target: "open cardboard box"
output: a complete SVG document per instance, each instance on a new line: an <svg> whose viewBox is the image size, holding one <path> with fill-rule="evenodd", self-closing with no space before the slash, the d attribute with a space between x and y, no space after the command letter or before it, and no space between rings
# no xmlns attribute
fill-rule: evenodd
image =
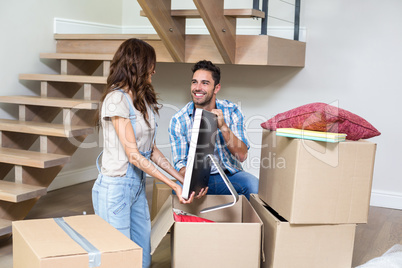
<svg viewBox="0 0 402 268"><path fill-rule="evenodd" d="M151 216L151 220L153 220L156 216L168 197L172 194L172 188L166 184L155 178L154 177L153 188L152 197Z"/></svg>
<svg viewBox="0 0 402 268"><path fill-rule="evenodd" d="M260 168L259 189L258 195L266 203L292 224L330 224L353 223L367 223L369 207L376 148L376 144L365 140L331 143L277 136L274 131L263 130Z"/></svg>
<svg viewBox="0 0 402 268"><path fill-rule="evenodd" d="M252 194L250 198L250 203L256 211L263 222L264 230L264 244L265 262L262 262L261 267L266 268L340 268L351 267L355 234L356 224L345 224L335 225L331 224L319 225L297 225L291 224L280 217L275 211L271 209L260 199L258 195Z"/></svg>
<svg viewBox="0 0 402 268"><path fill-rule="evenodd" d="M142 249L136 244L97 215L84 215L80 216L64 217L64 221L100 251L101 266L91 266L89 262L89 256L88 252L69 236L52 218L46 219L14 221L12 225L13 233L13 268L20 268L83 268L94 267L109 268L142 267Z"/></svg>
<svg viewBox="0 0 402 268"><path fill-rule="evenodd" d="M191 204L182 205L176 197L170 196L166 201L158 214L152 223L151 244L153 253L165 235L171 230L172 267L178 268L215 267L219 268L224 267L260 267L262 224L261 220L246 198L241 195L239 200L234 206L210 212L199 214L200 210L204 208L230 202L233 198L232 196L220 195L208 195L200 199L197 199ZM214 223L194 222L175 222L173 216L173 207L204 218L215 221Z"/></svg>

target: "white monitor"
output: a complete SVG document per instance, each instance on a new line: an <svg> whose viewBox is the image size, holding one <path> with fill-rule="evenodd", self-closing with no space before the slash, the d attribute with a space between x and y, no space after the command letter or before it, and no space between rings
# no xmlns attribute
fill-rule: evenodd
<svg viewBox="0 0 402 268"><path fill-rule="evenodd" d="M236 191L219 164L218 160L214 156L216 136L218 131L217 124L217 118L215 114L202 109L196 109L194 115L194 121L192 129L190 146L188 155L185 175L182 194L183 198L188 199L193 190L197 196L202 188L206 188L208 185L211 169L211 163L215 166L229 190L233 198L233 202L226 204L219 205L204 209L200 212L203 213L219 209L232 206L238 201L239 197Z"/></svg>
<svg viewBox="0 0 402 268"><path fill-rule="evenodd" d="M211 163L208 157L209 154L214 154L217 129L217 119L215 114L202 109L195 109L194 116L194 120L192 130L188 156L182 194L182 198L188 199L191 193L195 190L196 196L202 188L206 188L208 185L211 168Z"/></svg>

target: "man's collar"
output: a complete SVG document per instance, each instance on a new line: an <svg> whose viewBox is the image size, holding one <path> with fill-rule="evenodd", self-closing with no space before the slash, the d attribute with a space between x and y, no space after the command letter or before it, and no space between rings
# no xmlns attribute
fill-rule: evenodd
<svg viewBox="0 0 402 268"><path fill-rule="evenodd" d="M189 104L188 111L189 116L190 116L192 117L194 113L195 107L195 105L193 101L192 100Z"/></svg>
<svg viewBox="0 0 402 268"><path fill-rule="evenodd" d="M223 110L224 108L224 107L221 102L217 99L216 100L216 109L218 109Z"/></svg>
<svg viewBox="0 0 402 268"><path fill-rule="evenodd" d="M193 116L195 108L195 105L193 101L191 101L188 108L188 114L191 116ZM216 109L220 109L224 108L221 103L217 98L215 101L215 105Z"/></svg>

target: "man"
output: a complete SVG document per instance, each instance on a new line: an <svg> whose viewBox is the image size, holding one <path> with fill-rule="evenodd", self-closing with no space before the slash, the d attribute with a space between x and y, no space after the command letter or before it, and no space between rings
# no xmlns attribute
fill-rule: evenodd
<svg viewBox="0 0 402 268"><path fill-rule="evenodd" d="M172 149L173 161L174 167L184 176L187 162L193 119L195 108L200 108L216 114L218 121L218 132L216 142L216 146L214 154L218 159L222 168L238 193L244 195L249 199L250 193L258 193L258 179L251 174L244 171L241 164L247 157L249 147L249 143L246 137L244 122L244 117L237 105L227 100L220 100L215 97L221 88L220 81L220 69L211 62L203 60L195 64L192 69L193 75L191 83L191 93L192 101L175 114L170 121L169 132ZM220 176L216 168L212 165L211 173L208 186L208 194L230 194L229 190Z"/></svg>

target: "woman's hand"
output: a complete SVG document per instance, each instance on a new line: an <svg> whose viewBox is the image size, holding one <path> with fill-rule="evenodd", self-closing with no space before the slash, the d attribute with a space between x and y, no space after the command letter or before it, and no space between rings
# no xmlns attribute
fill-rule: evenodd
<svg viewBox="0 0 402 268"><path fill-rule="evenodd" d="M176 192L176 196L177 196L180 202L180 203L185 204L189 204L193 202L195 194L195 192L192 192L190 196L187 200L182 197L182 189L180 185L176 184L175 188L174 186L174 191Z"/></svg>

